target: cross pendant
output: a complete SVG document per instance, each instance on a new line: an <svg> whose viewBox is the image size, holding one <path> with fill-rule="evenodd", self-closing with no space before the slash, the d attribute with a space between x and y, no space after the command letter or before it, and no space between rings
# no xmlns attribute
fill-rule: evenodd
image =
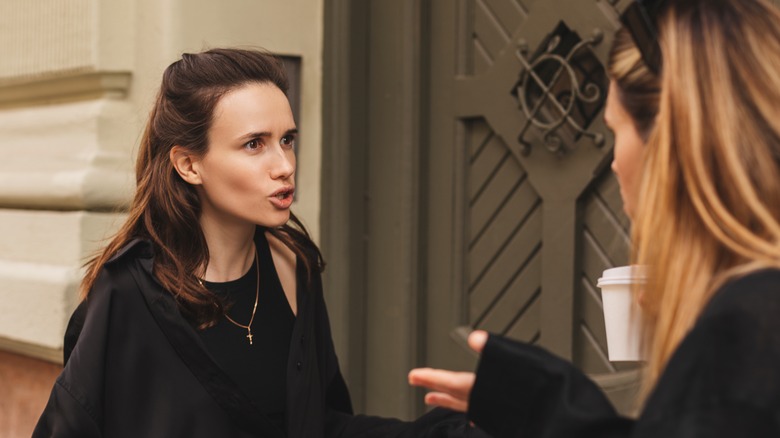
<svg viewBox="0 0 780 438"><path fill-rule="evenodd" d="M252 341L253 337L253 334L252 336L251 330L248 329L248 333L247 336L246 336L249 341L250 345L254 344L253 343Z"/></svg>

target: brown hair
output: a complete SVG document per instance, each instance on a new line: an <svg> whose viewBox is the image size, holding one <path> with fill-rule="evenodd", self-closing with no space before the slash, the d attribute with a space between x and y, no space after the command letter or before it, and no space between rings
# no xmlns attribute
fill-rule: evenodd
<svg viewBox="0 0 780 438"><path fill-rule="evenodd" d="M646 142L654 125L659 106L660 94L660 77L649 69L645 63L639 50L635 44L630 34L624 27L616 32L607 65L608 74L617 86L618 99L631 117L637 131Z"/></svg>
<svg viewBox="0 0 780 438"><path fill-rule="evenodd" d="M196 155L204 155L208 149L207 133L212 123L213 111L222 96L236 88L249 83L271 83L287 94L288 82L280 61L272 55L261 51L237 49L213 49L201 53L184 55L165 70L160 89L141 140L136 165L136 190L126 221L107 246L86 264L87 271L81 285L81 296L86 298L104 264L132 239L141 238L151 242L154 250L154 275L163 287L174 295L183 313L197 325L207 327L224 313L223 303L214 295L201 286L192 273L200 271L209 262L209 252L199 221L201 206L194 187L182 180L169 158L171 147L177 145ZM269 231L296 253L307 269L310 279L314 270L321 270L325 267L320 252L299 220L291 214L290 223Z"/></svg>
<svg viewBox="0 0 780 438"><path fill-rule="evenodd" d="M727 280L763 267L780 267L780 164L780 13L764 0L680 0L672 3L659 22L663 63L660 109L655 128L646 149L640 200L632 231L635 263L649 266L649 279L644 292L645 321L649 342L647 371L643 387L645 395L653 387L675 349L691 328L714 292Z"/></svg>

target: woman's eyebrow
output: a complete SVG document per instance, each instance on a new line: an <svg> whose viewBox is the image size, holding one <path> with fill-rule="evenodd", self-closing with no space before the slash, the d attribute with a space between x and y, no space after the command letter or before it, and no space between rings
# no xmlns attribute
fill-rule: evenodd
<svg viewBox="0 0 780 438"><path fill-rule="evenodd" d="M271 137L272 133L268 131L261 131L259 132L251 132L238 137L238 140L246 140L254 138ZM284 136L298 134L299 130L296 128L292 128L285 131Z"/></svg>

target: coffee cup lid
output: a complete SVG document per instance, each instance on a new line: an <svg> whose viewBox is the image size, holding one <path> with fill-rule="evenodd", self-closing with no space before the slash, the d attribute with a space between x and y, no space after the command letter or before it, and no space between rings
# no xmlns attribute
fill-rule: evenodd
<svg viewBox="0 0 780 438"><path fill-rule="evenodd" d="M601 287L605 285L625 284L642 283L646 283L646 270L644 266L634 265L627 266L616 267L604 270L602 276L602 277L597 280L597 287Z"/></svg>

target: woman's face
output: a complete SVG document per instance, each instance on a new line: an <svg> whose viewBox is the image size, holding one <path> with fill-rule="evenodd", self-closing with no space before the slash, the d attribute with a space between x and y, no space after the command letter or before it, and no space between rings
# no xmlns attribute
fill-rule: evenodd
<svg viewBox="0 0 780 438"><path fill-rule="evenodd" d="M611 81L605 111L605 122L614 134L614 158L611 166L618 179L625 212L632 219L635 211L639 190L640 174L642 163L642 155L644 147L644 142L637 130L633 120L619 100L617 86Z"/></svg>
<svg viewBox="0 0 780 438"><path fill-rule="evenodd" d="M252 83L236 89L224 95L216 105L212 123L208 133L208 148L206 154L195 164L202 182L197 187L202 206L201 220L213 221L221 226L242 225L280 226L288 221L293 197L296 160L293 148L297 134L297 130L287 98L279 88L269 83Z"/></svg>

